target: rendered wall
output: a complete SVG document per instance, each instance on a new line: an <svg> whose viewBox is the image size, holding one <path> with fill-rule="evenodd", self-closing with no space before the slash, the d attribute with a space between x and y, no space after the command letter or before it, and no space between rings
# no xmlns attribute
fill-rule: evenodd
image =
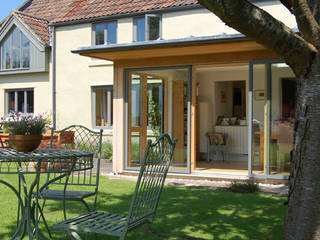
<svg viewBox="0 0 320 240"><path fill-rule="evenodd" d="M171 39L184 38L193 36L195 37L216 35L227 34L234 34L239 32L229 27L224 23L220 19L207 9L195 9L197 10L179 11L181 12L163 13L162 18L163 25L162 32L163 32L162 39ZM262 3L256 4L259 5L273 16L281 21L291 28L296 27L296 23L295 18L285 7L280 5L279 1L272 1L274 2Z"/></svg>
<svg viewBox="0 0 320 240"><path fill-rule="evenodd" d="M72 124L80 124L93 129L92 102L92 87L96 86L113 85L113 62L97 60L71 53L71 51L76 49L80 46L87 46L91 45L91 41L92 33L91 24L81 24L77 25L67 26L57 28L56 33L56 92L57 106L56 104L57 114L57 128L59 129ZM105 133L109 133L113 130L105 130Z"/></svg>
<svg viewBox="0 0 320 240"><path fill-rule="evenodd" d="M49 73L33 73L31 74L26 74L4 75L0 76L0 116L3 116L5 113L5 91L12 89L19 89L34 88L34 108L35 114L43 113L45 112L51 114L52 99L51 88L51 83L49 80Z"/></svg>

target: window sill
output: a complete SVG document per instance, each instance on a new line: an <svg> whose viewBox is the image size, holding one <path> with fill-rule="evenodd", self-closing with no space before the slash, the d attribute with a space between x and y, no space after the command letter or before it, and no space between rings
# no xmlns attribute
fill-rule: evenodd
<svg viewBox="0 0 320 240"><path fill-rule="evenodd" d="M21 68L17 69L3 69L5 70L1 69L0 71L0 75L4 75L17 74L32 73L37 72L46 72L45 68L36 69L24 68Z"/></svg>

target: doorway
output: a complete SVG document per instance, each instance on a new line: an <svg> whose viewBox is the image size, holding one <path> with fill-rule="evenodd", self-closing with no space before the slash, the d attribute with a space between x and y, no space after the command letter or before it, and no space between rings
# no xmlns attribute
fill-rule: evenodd
<svg viewBox="0 0 320 240"><path fill-rule="evenodd" d="M171 137L178 138L172 163L169 171L190 173L190 105L191 99L190 92L191 72L190 67L170 67L168 68L151 68L127 70L126 92L127 110L127 130L126 163L126 169L136 169L140 167L147 144L148 139L154 141L161 133L168 133Z"/></svg>

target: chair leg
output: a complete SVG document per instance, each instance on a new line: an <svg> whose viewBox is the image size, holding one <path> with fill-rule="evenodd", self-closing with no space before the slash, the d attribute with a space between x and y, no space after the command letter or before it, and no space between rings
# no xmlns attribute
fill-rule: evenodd
<svg viewBox="0 0 320 240"><path fill-rule="evenodd" d="M146 223L146 226L144 231L140 236L138 239L140 240L144 238L147 234L149 231L151 224L152 223Z"/></svg>
<svg viewBox="0 0 320 240"><path fill-rule="evenodd" d="M81 201L85 206L87 208L88 212L90 212L90 208L88 204L82 199L81 200Z"/></svg>

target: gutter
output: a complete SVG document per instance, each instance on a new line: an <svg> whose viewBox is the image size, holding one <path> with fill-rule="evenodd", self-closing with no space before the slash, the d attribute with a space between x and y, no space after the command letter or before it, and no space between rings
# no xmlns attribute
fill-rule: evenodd
<svg viewBox="0 0 320 240"><path fill-rule="evenodd" d="M56 129L56 33L55 26L53 26L52 29L52 119L53 129Z"/></svg>

